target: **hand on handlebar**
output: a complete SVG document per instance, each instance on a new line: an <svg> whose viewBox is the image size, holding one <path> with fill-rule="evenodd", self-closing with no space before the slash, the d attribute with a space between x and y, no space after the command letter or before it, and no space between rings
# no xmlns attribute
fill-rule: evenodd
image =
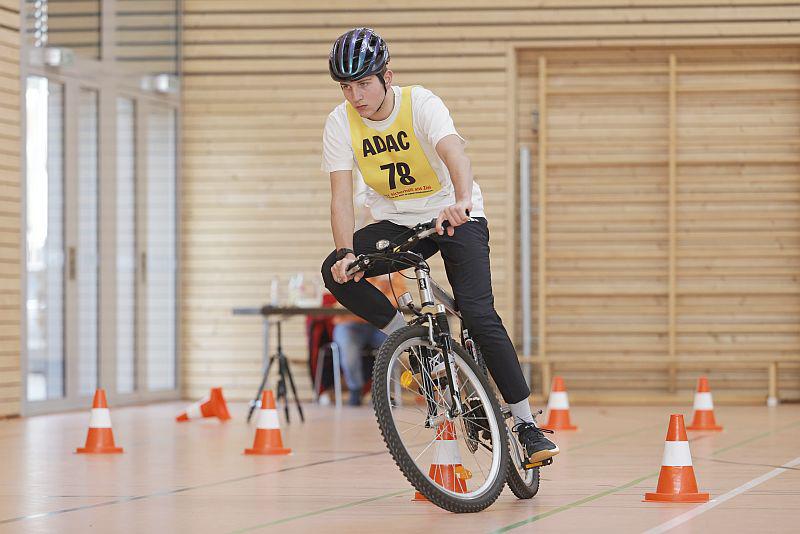
<svg viewBox="0 0 800 534"><path fill-rule="evenodd" d="M357 257L351 253L341 260L337 261L331 269L332 276L337 283L343 284L351 280L358 282L364 277L364 273L372 263L377 260L403 264L407 267L413 265L398 259L406 253L416 256L424 263L424 259L418 253L410 252L415 244L436 232L441 236L446 229L449 236L454 236L453 228L472 220L469 212L472 207L472 202L458 202L444 209L437 218L427 222L418 224L411 229L413 235L398 245L392 244L387 240L382 244L376 243L377 253L363 254ZM387 244L391 246L387 248Z"/></svg>
<svg viewBox="0 0 800 534"><path fill-rule="evenodd" d="M469 213L473 206L471 201L459 201L454 204L443 209L436 220L436 230L439 235L443 235L445 231L442 225L443 221L447 220L450 224L446 230L449 237L454 235L454 228L469 221L470 220Z"/></svg>
<svg viewBox="0 0 800 534"><path fill-rule="evenodd" d="M356 282L360 281L364 277L364 272L360 271L352 275L348 276L347 273L349 266L357 259L355 255L349 252L342 260L337 261L331 269L334 280L338 283L343 284L352 279Z"/></svg>

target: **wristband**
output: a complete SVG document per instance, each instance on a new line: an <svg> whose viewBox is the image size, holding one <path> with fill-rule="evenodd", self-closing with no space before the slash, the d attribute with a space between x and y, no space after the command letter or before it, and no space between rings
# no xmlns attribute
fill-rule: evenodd
<svg viewBox="0 0 800 534"><path fill-rule="evenodd" d="M341 248L336 250L336 260L339 261L345 258L350 253L354 254L354 250L347 248Z"/></svg>

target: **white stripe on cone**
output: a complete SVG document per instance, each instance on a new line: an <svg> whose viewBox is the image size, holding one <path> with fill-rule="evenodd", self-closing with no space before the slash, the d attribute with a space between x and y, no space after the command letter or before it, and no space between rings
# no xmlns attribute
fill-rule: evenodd
<svg viewBox="0 0 800 534"><path fill-rule="evenodd" d="M666 441L662 462L662 466L683 467L688 466L692 466L692 460L688 441Z"/></svg>
<svg viewBox="0 0 800 534"><path fill-rule="evenodd" d="M694 410L709 411L714 409L712 395L710 392L696 392L694 399Z"/></svg>
<svg viewBox="0 0 800 534"><path fill-rule="evenodd" d="M548 402L548 409L553 410L565 410L569 409L569 405L567 392L551 392Z"/></svg>
<svg viewBox="0 0 800 534"><path fill-rule="evenodd" d="M189 406L186 410L187 417L190 419L195 419L203 417L201 409L201 406L205 403L211 398L205 396L203 399Z"/></svg>
<svg viewBox="0 0 800 534"><path fill-rule="evenodd" d="M90 418L89 428L111 428L110 412L108 408L92 408Z"/></svg>
<svg viewBox="0 0 800 534"><path fill-rule="evenodd" d="M434 452L433 459L431 463L435 465L452 465L461 464L460 455L458 449L458 445L456 440L437 440Z"/></svg>
<svg viewBox="0 0 800 534"><path fill-rule="evenodd" d="M261 409L260 412L257 424L257 429L279 429L279 421L277 411L276 409Z"/></svg>

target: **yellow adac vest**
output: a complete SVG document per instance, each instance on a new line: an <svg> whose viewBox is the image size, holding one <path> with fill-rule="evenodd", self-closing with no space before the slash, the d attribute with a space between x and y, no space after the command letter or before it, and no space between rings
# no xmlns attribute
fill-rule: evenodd
<svg viewBox="0 0 800 534"><path fill-rule="evenodd" d="M411 87L403 87L400 108L395 120L386 130L379 132L366 125L356 110L347 102L346 106L351 135L352 148L366 184L383 196L394 201L422 198L432 195L441 189L441 184L414 132L411 97Z"/></svg>

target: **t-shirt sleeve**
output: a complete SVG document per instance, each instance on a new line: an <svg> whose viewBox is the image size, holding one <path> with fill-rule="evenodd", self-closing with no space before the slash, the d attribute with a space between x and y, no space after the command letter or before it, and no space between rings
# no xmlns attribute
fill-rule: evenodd
<svg viewBox="0 0 800 534"><path fill-rule="evenodd" d="M337 115L337 111L333 111L327 118L323 134L323 159L321 167L323 171L328 172L343 170L352 170L354 166L352 149L350 145L350 134L347 125L342 124L341 120Z"/></svg>
<svg viewBox="0 0 800 534"><path fill-rule="evenodd" d="M430 145L434 147L443 138L449 135L457 135L465 143L464 139L458 132L455 127L448 108L440 98L430 91L421 87L415 87L412 94L414 115L421 134L425 135Z"/></svg>

